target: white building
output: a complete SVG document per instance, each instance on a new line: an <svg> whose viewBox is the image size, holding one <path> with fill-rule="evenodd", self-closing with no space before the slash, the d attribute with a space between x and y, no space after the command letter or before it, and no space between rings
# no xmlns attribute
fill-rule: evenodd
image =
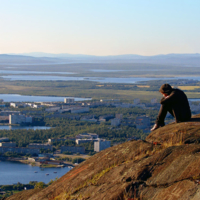
<svg viewBox="0 0 200 200"><path fill-rule="evenodd" d="M1 111L1 116L8 116L12 114L20 114L20 111L16 111L4 110L6 111Z"/></svg>
<svg viewBox="0 0 200 200"><path fill-rule="evenodd" d="M79 144L92 142L94 141L91 137L91 139L76 139L76 144L81 145Z"/></svg>
<svg viewBox="0 0 200 200"><path fill-rule="evenodd" d="M90 119L91 118L83 117L79 120L81 121L94 122L94 123L98 121L98 120L94 118L94 117Z"/></svg>
<svg viewBox="0 0 200 200"><path fill-rule="evenodd" d="M80 134L76 136L76 139L98 139L99 135L98 137L98 134L92 133L82 133L84 134Z"/></svg>
<svg viewBox="0 0 200 200"><path fill-rule="evenodd" d="M32 108L39 108L43 106L38 104L32 103L25 103L24 105L28 106Z"/></svg>
<svg viewBox="0 0 200 200"><path fill-rule="evenodd" d="M85 143L94 142L99 140L98 135L94 133L82 133L84 134L80 134L76 136L76 144L81 145L79 144Z"/></svg>
<svg viewBox="0 0 200 200"><path fill-rule="evenodd" d="M9 124L15 124L28 123L32 123L32 117L19 114L18 115L14 114L10 115L9 116Z"/></svg>
<svg viewBox="0 0 200 200"><path fill-rule="evenodd" d="M45 111L48 112L55 112L60 110L60 107L49 107L51 108L46 108Z"/></svg>
<svg viewBox="0 0 200 200"><path fill-rule="evenodd" d="M121 120L117 118L113 118L115 119L111 119L111 126L119 126L121 122Z"/></svg>
<svg viewBox="0 0 200 200"><path fill-rule="evenodd" d="M76 107L71 109L71 113L80 113L89 112L89 107Z"/></svg>
<svg viewBox="0 0 200 200"><path fill-rule="evenodd" d="M53 150L53 149L52 145L48 144L49 143L44 144L40 143L31 143L27 146L30 148L43 149Z"/></svg>
<svg viewBox="0 0 200 200"><path fill-rule="evenodd" d="M33 118L30 116L26 116L26 123L32 123L33 122Z"/></svg>
<svg viewBox="0 0 200 200"><path fill-rule="evenodd" d="M101 99L100 102L104 102L117 101L121 101L118 99Z"/></svg>
<svg viewBox="0 0 200 200"><path fill-rule="evenodd" d="M11 114L13 115L9 115L9 124L19 124L27 122L26 121L26 116L24 115L18 114L20 115Z"/></svg>
<svg viewBox="0 0 200 200"><path fill-rule="evenodd" d="M73 98L64 98L64 103L74 103L75 101L75 99Z"/></svg>
<svg viewBox="0 0 200 200"><path fill-rule="evenodd" d="M0 142L0 147L16 147L16 143L14 142Z"/></svg>
<svg viewBox="0 0 200 200"><path fill-rule="evenodd" d="M10 103L10 106L16 108L20 105L22 104L20 103Z"/></svg>
<svg viewBox="0 0 200 200"><path fill-rule="evenodd" d="M100 139L101 140L97 140L99 141L94 142L94 151L99 152L105 149L110 147L111 145L110 141L108 141Z"/></svg>
<svg viewBox="0 0 200 200"><path fill-rule="evenodd" d="M38 108L43 107L43 105L33 104L32 108L33 107L34 108Z"/></svg>
<svg viewBox="0 0 200 200"><path fill-rule="evenodd" d="M39 103L44 106L57 106L51 102L36 102Z"/></svg>
<svg viewBox="0 0 200 200"><path fill-rule="evenodd" d="M67 108L69 109L62 109L58 110L59 113L63 113L71 111L71 109Z"/></svg>
<svg viewBox="0 0 200 200"><path fill-rule="evenodd" d="M72 105L62 105L62 109L67 109L72 110L70 109L75 107Z"/></svg>
<svg viewBox="0 0 200 200"><path fill-rule="evenodd" d="M9 142L9 138L5 137L1 137L3 138L0 138L0 142Z"/></svg>

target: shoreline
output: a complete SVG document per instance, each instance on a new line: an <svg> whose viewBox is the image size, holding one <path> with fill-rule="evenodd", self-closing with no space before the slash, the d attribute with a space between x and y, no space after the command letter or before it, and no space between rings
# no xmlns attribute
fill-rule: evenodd
<svg viewBox="0 0 200 200"><path fill-rule="evenodd" d="M45 164L43 164L39 163L41 162L31 162L27 160L16 158L0 158L0 162L4 161L15 162L21 163L24 164L31 165L32 167L36 166L42 168L56 168L71 167L75 167L75 165L71 163L65 163L62 165Z"/></svg>

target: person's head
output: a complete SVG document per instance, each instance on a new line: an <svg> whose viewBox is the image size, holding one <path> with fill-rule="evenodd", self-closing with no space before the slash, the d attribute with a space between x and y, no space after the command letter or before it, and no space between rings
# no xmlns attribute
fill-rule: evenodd
<svg viewBox="0 0 200 200"><path fill-rule="evenodd" d="M162 93L161 94L165 97L167 97L169 95L165 93L160 92Z"/></svg>
<svg viewBox="0 0 200 200"><path fill-rule="evenodd" d="M164 84L160 87L159 92L163 94L163 96L167 96L171 94L172 90L172 87L168 84Z"/></svg>

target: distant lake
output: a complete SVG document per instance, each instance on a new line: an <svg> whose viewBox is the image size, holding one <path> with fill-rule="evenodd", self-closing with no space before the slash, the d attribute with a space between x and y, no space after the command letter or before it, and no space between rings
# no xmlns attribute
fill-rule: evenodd
<svg viewBox="0 0 200 200"><path fill-rule="evenodd" d="M56 101L60 102L64 102L64 98L69 98L67 97L61 97L45 96L30 96L26 95L12 94L0 94L0 99L3 99L5 103L6 102L56 102ZM75 99L75 101L80 101L91 100L91 98L77 98L71 97Z"/></svg>
<svg viewBox="0 0 200 200"><path fill-rule="evenodd" d="M36 181L40 182L41 181L47 183L52 179L54 179L57 177L59 178L68 172L70 169L66 167L64 168L44 168L44 170L41 170L41 168L36 166L32 167L31 165L28 165L16 162L0 161L0 185L5 185L17 183L19 182L25 184L29 183L31 181ZM34 173L36 171L39 173ZM48 173L49 175L47 176L46 174ZM58 173L53 173L56 172Z"/></svg>
<svg viewBox="0 0 200 200"><path fill-rule="evenodd" d="M20 71L6 70L0 70L0 74L76 74L72 72L51 72L37 71Z"/></svg>
<svg viewBox="0 0 200 200"><path fill-rule="evenodd" d="M121 72L124 71L122 72L128 71L126 72L131 71L144 71L144 69L138 69L132 70L134 69L130 70L114 70L100 69L92 69L89 71L98 72L106 72L104 73L109 72ZM160 70L156 69L145 69L145 71L168 71L165 69L158 69Z"/></svg>
<svg viewBox="0 0 200 200"><path fill-rule="evenodd" d="M116 72L127 71L131 71L129 70L113 70L99 69L92 69L89 71L98 72Z"/></svg>
<svg viewBox="0 0 200 200"><path fill-rule="evenodd" d="M0 130L14 130L23 129L30 130L28 129L37 130L46 130L51 128L52 127L40 126L0 126Z"/></svg>
<svg viewBox="0 0 200 200"><path fill-rule="evenodd" d="M200 99L196 98L192 99L191 98L187 100L194 102L197 101L200 101Z"/></svg>
<svg viewBox="0 0 200 200"><path fill-rule="evenodd" d="M55 76L49 75L47 76L35 75L30 75L26 76L22 75L8 75L6 76L0 76L0 77L13 81L17 80L34 81L93 81L103 83L134 83L142 81L161 80L177 80L183 79L192 80L196 80L200 81L200 77L198 76L177 77L169 77L165 78L161 77L162 78L141 77L129 77L121 78L103 77L73 77Z"/></svg>

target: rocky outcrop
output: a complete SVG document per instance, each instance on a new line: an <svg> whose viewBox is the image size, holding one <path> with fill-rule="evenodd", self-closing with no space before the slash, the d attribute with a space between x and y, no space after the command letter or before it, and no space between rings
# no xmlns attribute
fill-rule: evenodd
<svg viewBox="0 0 200 200"><path fill-rule="evenodd" d="M187 122L179 123L173 123L156 130L157 131L152 132L146 139L146 141L151 142L157 142L158 144L167 145L183 144L198 143L200 142L200 115L197 115L192 117L191 121Z"/></svg>
<svg viewBox="0 0 200 200"><path fill-rule="evenodd" d="M39 191L33 190L19 193L8 198L8 200L12 200L16 199L23 200L51 200L55 199L60 200L64 199L83 200L125 200L129 199L152 200L200 200L200 146L199 142L200 136L200 123L197 115L194 121L177 124L171 124L161 128L151 133L146 139L146 141L141 140L137 141L133 140L113 147L105 150L95 155L79 165L48 187ZM32 195L27 195L28 193Z"/></svg>

